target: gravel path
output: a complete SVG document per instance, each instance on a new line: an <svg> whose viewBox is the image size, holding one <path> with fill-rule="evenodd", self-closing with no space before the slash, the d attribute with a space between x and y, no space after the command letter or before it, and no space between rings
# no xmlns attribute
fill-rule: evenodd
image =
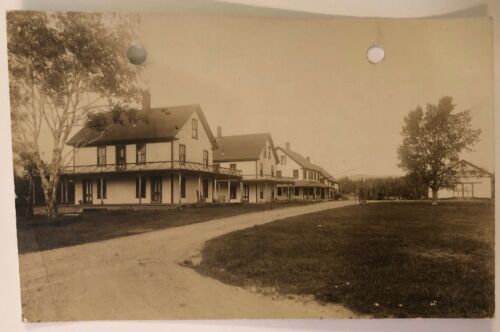
<svg viewBox="0 0 500 332"><path fill-rule="evenodd" d="M203 276L181 264L187 259L196 258L205 241L222 234L284 218L354 204L348 201L334 201L246 214L195 224L65 248L20 255L21 286L24 318L29 321L109 320L176 319L227 319L250 318L344 318L357 317L354 313L339 305L322 305L309 298L284 298L224 284L216 280Z"/></svg>

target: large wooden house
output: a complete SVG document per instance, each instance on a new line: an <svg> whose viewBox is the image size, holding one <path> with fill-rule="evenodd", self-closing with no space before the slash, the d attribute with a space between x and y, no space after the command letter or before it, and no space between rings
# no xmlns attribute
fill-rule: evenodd
<svg viewBox="0 0 500 332"><path fill-rule="evenodd" d="M226 191L230 194L228 198L223 197L219 200L230 202L253 202L255 203L275 201L281 199L291 199L290 195L283 197L284 187L288 188L287 192L291 193L294 181L291 177L284 177L278 168L279 164L279 159L271 135L267 133L227 136L222 136L220 126L217 130L216 144L218 148L214 152L214 162L219 164L223 167L235 170L241 170L242 180L239 184L235 181L219 182L221 193ZM226 186L230 185L229 190Z"/></svg>
<svg viewBox="0 0 500 332"><path fill-rule="evenodd" d="M312 163L309 157L304 157L300 154L290 149L290 143L286 143L285 148L277 147L277 152L280 163L279 167L283 175L292 177L294 180L294 198L298 198L306 200L333 199L338 191L338 183L332 175L328 173L325 169Z"/></svg>
<svg viewBox="0 0 500 332"><path fill-rule="evenodd" d="M109 205L131 204L136 205L148 204L152 205L212 202L219 195L217 181L241 181L241 171L234 168L227 168L213 164L213 150L217 148L217 142L200 107L196 105L157 108L143 107L138 116L132 120L125 116L112 122L104 132L84 127L66 143L73 148L73 164L64 168L58 195L60 204ZM108 117L114 116L109 112Z"/></svg>

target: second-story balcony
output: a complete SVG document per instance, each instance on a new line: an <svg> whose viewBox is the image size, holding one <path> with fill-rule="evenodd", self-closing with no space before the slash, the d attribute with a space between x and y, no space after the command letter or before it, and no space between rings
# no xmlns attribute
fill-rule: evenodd
<svg viewBox="0 0 500 332"><path fill-rule="evenodd" d="M69 175L95 174L106 173L128 173L150 171L189 171L201 173L209 173L215 175L220 175L232 177L242 177L241 170L222 167L216 164L210 165L195 162L183 161L154 161L156 162L134 163L106 164L107 165L87 165L67 166L62 169L62 174Z"/></svg>

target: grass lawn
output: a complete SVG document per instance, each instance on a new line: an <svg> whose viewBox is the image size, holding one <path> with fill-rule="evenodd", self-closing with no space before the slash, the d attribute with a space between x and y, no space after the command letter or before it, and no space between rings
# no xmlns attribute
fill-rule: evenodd
<svg viewBox="0 0 500 332"><path fill-rule="evenodd" d="M98 210L85 213L75 218L65 219L55 222L48 222L44 216L35 216L33 220L21 220L17 225L18 248L20 254L24 253L58 248L142 233L156 230L202 222L214 219L233 216L241 214L297 205L312 204L311 202L296 202L269 204L254 204L212 205L179 209L139 210Z"/></svg>
<svg viewBox="0 0 500 332"><path fill-rule="evenodd" d="M433 207L427 202L404 203L400 202L370 204L366 206L351 206L286 219L227 234L207 242L202 252L203 260L197 268L200 272L230 284L241 286L274 287L279 293L313 295L318 301L339 303L359 313L382 317L491 317L494 312L494 203L482 201L461 202L449 201Z"/></svg>

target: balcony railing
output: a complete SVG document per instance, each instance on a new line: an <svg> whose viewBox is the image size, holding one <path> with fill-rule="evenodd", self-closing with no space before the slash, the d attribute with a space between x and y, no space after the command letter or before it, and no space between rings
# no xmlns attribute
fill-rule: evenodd
<svg viewBox="0 0 500 332"><path fill-rule="evenodd" d="M113 164L99 165L89 165L67 166L63 168L63 174L81 174L104 173L118 173L143 171L166 170L184 170L201 172L241 177L241 170L222 167L218 165L208 165L201 163L185 161L160 161L156 162L136 163Z"/></svg>
<svg viewBox="0 0 500 332"><path fill-rule="evenodd" d="M256 174L251 174L247 175L243 175L242 178L244 180L267 180L272 181L289 182L293 182L296 180L292 177L270 175L262 174L264 175Z"/></svg>

